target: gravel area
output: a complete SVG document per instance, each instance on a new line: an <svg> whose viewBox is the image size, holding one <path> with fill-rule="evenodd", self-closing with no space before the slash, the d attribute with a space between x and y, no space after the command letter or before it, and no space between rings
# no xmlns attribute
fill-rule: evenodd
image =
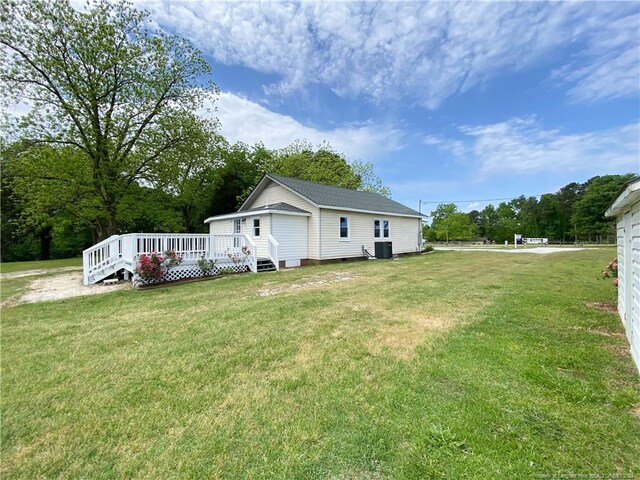
<svg viewBox="0 0 640 480"><path fill-rule="evenodd" d="M25 303L33 303L53 300L57 300L86 295L92 295L132 288L131 282L121 282L115 285L105 285L101 283L88 286L84 286L82 282L82 272L72 272L38 278L31 281L21 293L9 299L2 306L10 306ZM39 275L55 272L55 270L43 270L45 271L32 270L32 275ZM29 275L20 275L23 277ZM5 279L8 277L1 277Z"/></svg>

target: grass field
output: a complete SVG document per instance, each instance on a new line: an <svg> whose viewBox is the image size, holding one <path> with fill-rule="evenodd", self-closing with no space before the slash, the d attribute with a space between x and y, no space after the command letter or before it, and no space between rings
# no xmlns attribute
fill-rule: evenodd
<svg viewBox="0 0 640 480"><path fill-rule="evenodd" d="M509 255L486 252L440 252L397 260L316 266L270 274L236 276L144 291L129 291L6 308L2 311L2 379L1 478L185 478L308 479L536 478L557 475L640 475L640 385L617 314L595 307L616 302L614 286L597 278L602 268L615 254L613 249L543 255Z"/></svg>
<svg viewBox="0 0 640 480"><path fill-rule="evenodd" d="M18 262L0 263L0 273L12 273L22 271L40 269L49 269L67 267L75 267L82 268L82 258L78 258L60 259L56 260L40 261Z"/></svg>

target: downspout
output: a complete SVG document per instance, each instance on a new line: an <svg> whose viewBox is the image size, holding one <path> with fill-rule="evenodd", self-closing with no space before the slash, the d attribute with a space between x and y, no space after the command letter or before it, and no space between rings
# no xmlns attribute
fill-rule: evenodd
<svg viewBox="0 0 640 480"><path fill-rule="evenodd" d="M322 260L323 257L322 252L322 212L321 208L318 208L318 219L319 223L318 227L319 235L319 245L318 260Z"/></svg>

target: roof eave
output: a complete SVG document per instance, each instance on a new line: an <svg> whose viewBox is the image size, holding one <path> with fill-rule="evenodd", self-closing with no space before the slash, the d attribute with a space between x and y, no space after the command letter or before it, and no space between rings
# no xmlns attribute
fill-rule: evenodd
<svg viewBox="0 0 640 480"><path fill-rule="evenodd" d="M227 214L219 215L210 217L204 220L204 224L217 220L221 220L239 218L255 216L259 216L265 214L276 214L296 216L303 216L307 217L312 215L308 212L294 212L285 210L269 209L256 211L256 210L251 211L237 212Z"/></svg>
<svg viewBox="0 0 640 480"><path fill-rule="evenodd" d="M405 213L389 212L370 210L350 208L340 207L325 205L318 205L319 208L334 210L345 211L360 213L373 214L378 215L397 216L413 218L418 218L422 219L426 216L421 214L417 212L414 214Z"/></svg>
<svg viewBox="0 0 640 480"><path fill-rule="evenodd" d="M640 200L640 177L637 177L628 183L613 201L605 213L605 216L612 217L618 216L619 214L623 213L634 204Z"/></svg>

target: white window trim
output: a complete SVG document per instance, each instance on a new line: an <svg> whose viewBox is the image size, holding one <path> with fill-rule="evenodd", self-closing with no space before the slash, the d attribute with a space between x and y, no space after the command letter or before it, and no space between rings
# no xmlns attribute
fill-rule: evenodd
<svg viewBox="0 0 640 480"><path fill-rule="evenodd" d="M340 215L338 218L338 235L339 241L343 242L347 242L351 241L351 225L350 216L344 215ZM341 234L341 219L346 217L347 221L347 237L342 237Z"/></svg>
<svg viewBox="0 0 640 480"><path fill-rule="evenodd" d="M258 217L252 219L252 229L253 237L257 239L261 239L262 223L260 217ZM260 233L259 235L254 234L256 233L256 227L255 223L257 219L258 223L257 227Z"/></svg>
<svg viewBox="0 0 640 480"><path fill-rule="evenodd" d="M391 223L389 219L387 218L374 218L374 222L373 226L374 232L374 239L379 240L387 240L391 238ZM380 236L378 237L375 236L375 223L376 221L380 222ZM388 236L384 236L384 224L385 220L388 224Z"/></svg>

